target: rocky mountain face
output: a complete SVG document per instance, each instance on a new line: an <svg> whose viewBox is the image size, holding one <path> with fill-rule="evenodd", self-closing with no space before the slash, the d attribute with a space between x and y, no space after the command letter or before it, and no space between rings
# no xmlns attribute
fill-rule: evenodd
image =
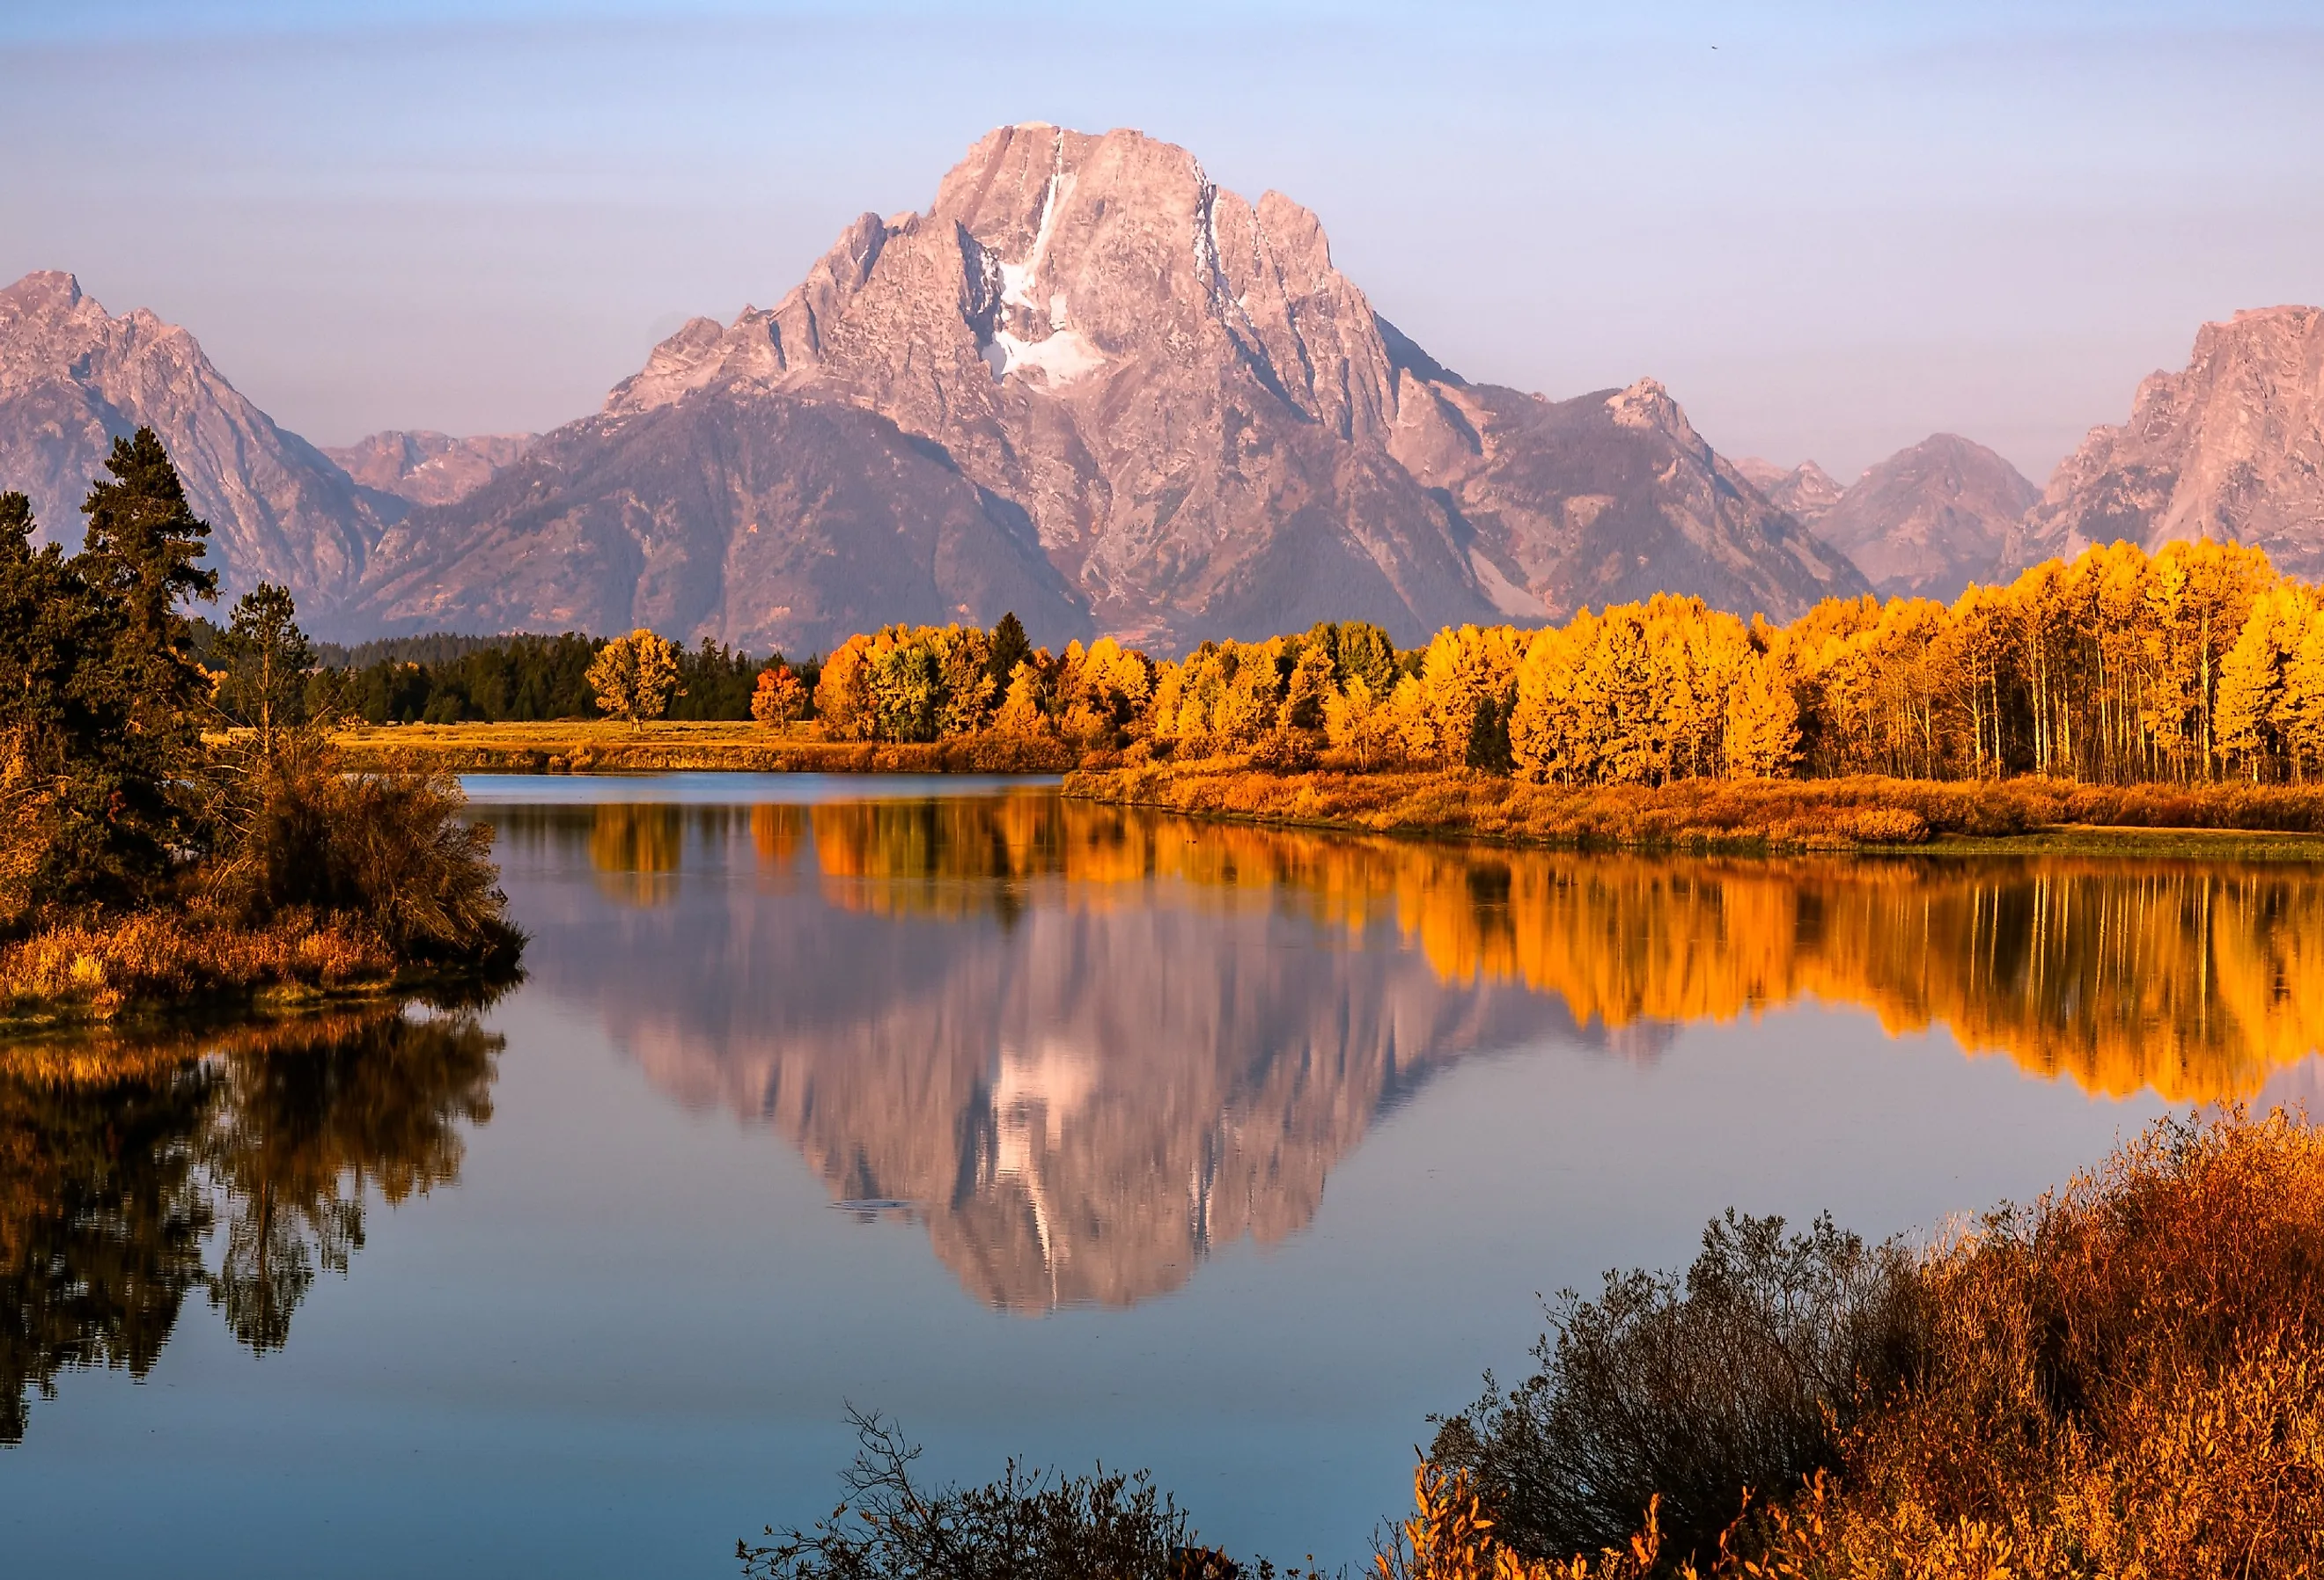
<svg viewBox="0 0 2324 1580"><path fill-rule="evenodd" d="M1757 457L1745 457L1735 461L1736 468L1775 505L1802 523L1813 529L1840 500L1845 487L1811 458L1788 470Z"/></svg>
<svg viewBox="0 0 2324 1580"><path fill-rule="evenodd" d="M429 430L389 430L370 435L348 447L323 447L321 452L362 485L420 505L447 504L466 497L520 457L536 436L529 434L503 434L457 438Z"/></svg>
<svg viewBox="0 0 2324 1580"><path fill-rule="evenodd" d="M0 485L29 494L45 538L77 545L80 533L79 507L114 439L151 425L175 458L193 507L212 527L208 564L218 570L228 598L265 579L290 587L309 616L336 626L356 594L371 546L404 507L401 500L363 488L318 449L281 428L225 381L191 335L142 309L116 317L85 294L69 273L38 272L0 291Z"/></svg>
<svg viewBox="0 0 2324 1580"><path fill-rule="evenodd" d="M2324 308L2288 306L2243 312L2200 329L2189 367L2179 373L2156 372L2139 386L2127 423L2095 429L2058 470L2005 550L2005 563L2017 567L2098 543L2127 539L2151 550L2173 540L2231 540L2265 549L2279 568L2307 577L2324 576Z"/></svg>
<svg viewBox="0 0 2324 1580"><path fill-rule="evenodd" d="M1646 598L1657 590L1699 595L1715 605L1786 618L1828 596L1852 596L1868 589L1856 567L1768 501L1694 431L1676 402L1652 379L1556 403L1495 386L1462 384L1447 378L1408 383L1391 452L1436 496L1448 498L1469 531L1471 562L1500 614L1519 619L1563 619L1582 606Z"/></svg>
<svg viewBox="0 0 2324 1580"><path fill-rule="evenodd" d="M364 593L366 615L387 629L642 621L761 649L825 647L867 620L992 617L1013 605L1041 641L1105 632L1169 652L1216 635L1252 636L1331 618L1372 618L1409 643L1446 622L1563 615L1580 605L1666 588L1786 616L1827 593L1862 590L1854 568L1757 494L1652 382L1559 403L1461 380L1395 330L1336 268L1315 216L1277 193L1250 202L1213 184L1186 151L1123 130L1099 136L1029 125L995 130L945 179L927 213L861 217L776 307L683 327L589 419L558 430L467 499L420 511L380 544Z"/></svg>
<svg viewBox="0 0 2324 1580"><path fill-rule="evenodd" d="M1927 596L1950 603L1973 581L1994 577L2008 538L2042 492L1999 454L1957 435L1937 434L1875 465L1816 520L1817 533L1849 556L1884 596Z"/></svg>

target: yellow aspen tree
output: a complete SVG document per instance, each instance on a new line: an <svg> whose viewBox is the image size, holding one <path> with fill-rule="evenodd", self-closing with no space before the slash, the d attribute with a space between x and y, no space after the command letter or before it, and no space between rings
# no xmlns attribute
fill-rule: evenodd
<svg viewBox="0 0 2324 1580"><path fill-rule="evenodd" d="M1542 630L1533 637L1519 665L1517 684L1517 694L1509 725L1512 757L1517 776L1536 782L1580 782L1586 775L1579 741L1577 688L1582 657L1594 642L1598 621L1586 608L1564 627Z"/></svg>
<svg viewBox="0 0 2324 1580"><path fill-rule="evenodd" d="M778 662L770 665L758 676L751 703L752 717L760 724L780 727L800 718L805 713L808 695L796 674L785 664Z"/></svg>
<svg viewBox="0 0 2324 1580"><path fill-rule="evenodd" d="M1333 654L1320 642L1309 641L1304 645L1289 676L1277 724L1280 730L1311 732L1324 729L1326 706L1338 693L1334 684Z"/></svg>
<svg viewBox="0 0 2324 1580"><path fill-rule="evenodd" d="M634 730L665 715L671 701L685 691L679 681L679 651L676 644L642 627L626 636L607 641L585 675L601 711L631 723Z"/></svg>
<svg viewBox="0 0 2324 1580"><path fill-rule="evenodd" d="M1724 735L1727 770L1734 777L1765 779L1790 777L1799 761L1800 712L1784 666L1772 655L1761 654L1746 668L1729 696Z"/></svg>
<svg viewBox="0 0 2324 1580"><path fill-rule="evenodd" d="M2221 660L2216 698L2217 746L2247 779L2256 782L2268 776L2279 756L2278 719L2290 651L2299 642L2302 612L2298 599L2287 588L2276 587L2261 596L2255 603L2236 639Z"/></svg>
<svg viewBox="0 0 2324 1580"><path fill-rule="evenodd" d="M1388 700L1375 695L1369 681L1360 673L1350 675L1344 690L1333 694L1323 703L1323 727L1330 745L1354 757L1360 770L1368 770L1394 757L1398 737Z"/></svg>
<svg viewBox="0 0 2324 1580"><path fill-rule="evenodd" d="M1008 688L991 722L991 729L1000 735L1028 740L1045 733L1047 720L1041 707L1039 673L1033 661L1024 659L1015 666Z"/></svg>
<svg viewBox="0 0 2324 1580"><path fill-rule="evenodd" d="M973 734L987 727L1001 688L991 672L992 651L991 638L981 627L951 624L931 634L930 642L936 651L942 694L938 715L938 734L948 736Z"/></svg>
<svg viewBox="0 0 2324 1580"><path fill-rule="evenodd" d="M2278 729L2295 781L2305 782L2310 774L2324 769L2324 612L2311 608L2305 615L2284 671L2283 688L2278 706Z"/></svg>
<svg viewBox="0 0 2324 1580"><path fill-rule="evenodd" d="M816 694L816 710L828 739L865 739L870 735L872 721L869 685L869 657L873 639L866 634L854 635L827 657L822 666Z"/></svg>

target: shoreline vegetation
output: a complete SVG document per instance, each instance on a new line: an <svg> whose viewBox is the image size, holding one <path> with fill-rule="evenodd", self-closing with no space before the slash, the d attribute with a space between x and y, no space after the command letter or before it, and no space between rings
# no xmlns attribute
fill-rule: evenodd
<svg viewBox="0 0 2324 1580"><path fill-rule="evenodd" d="M2030 779L1989 782L1912 781L1867 775L1833 780L1689 780L1657 787L1534 785L1467 769L1360 772L1325 769L1284 772L1229 759L1072 772L1064 781L1068 797L1195 817L1403 836L1455 837L1542 847L1756 852L1914 852L1934 855L2077 852L2324 860L2324 788L2235 784L2195 787L2096 786Z"/></svg>
<svg viewBox="0 0 2324 1580"><path fill-rule="evenodd" d="M490 858L492 831L467 820L457 780L438 769L381 774L351 767L329 743L309 701L315 661L287 591L263 583L234 605L229 626L202 642L183 605L216 597L217 576L199 566L208 529L189 508L176 470L150 429L117 441L88 497L80 550L33 545L35 524L23 494L0 494L0 1031L51 1030L78 1023L291 1007L511 978L522 947Z"/></svg>
<svg viewBox="0 0 2324 1580"><path fill-rule="evenodd" d="M1532 1374L1441 1417L1415 1471L1415 1512L1379 1538L1372 1580L2289 1580L2324 1565L2324 1314L2312 1295L2324 1269L2324 1138L2298 1115L2227 1110L2158 1123L2028 1207L2006 1204L1923 1240L1870 1244L1821 1216L1804 1230L1731 1212L1708 1224L1693 1264L1678 1272L1609 1272L1597 1294L1547 1299ZM1141 1474L1059 1474L1012 1462L989 1484L937 1486L913 1477L914 1447L882 1417L850 1410L862 1448L831 1517L737 1542L736 1559L751 1580L951 1580L964 1575L1027 1580L1323 1580L1313 1566L1239 1560L1203 1544L1191 1512Z"/></svg>
<svg viewBox="0 0 2324 1580"><path fill-rule="evenodd" d="M456 773L575 774L704 771L765 772L1062 774L1081 763L1084 754L1060 740L982 735L929 742L828 741L806 723L772 727L727 721L658 721L638 725L577 719L532 722L484 722L392 725L348 724L332 732L329 741L352 771L382 772L429 768Z"/></svg>

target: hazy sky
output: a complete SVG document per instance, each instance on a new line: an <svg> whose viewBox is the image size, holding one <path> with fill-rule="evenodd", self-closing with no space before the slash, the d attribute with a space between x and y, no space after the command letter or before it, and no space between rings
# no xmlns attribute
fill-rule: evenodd
<svg viewBox="0 0 2324 1580"><path fill-rule="evenodd" d="M544 428L586 412L683 316L777 300L854 213L924 208L943 172L984 129L1010 120L1139 128L1191 147L1220 182L1252 196L1275 186L1318 211L1344 268L1386 315L1462 374L1563 396L1659 376L1720 449L1789 462L1811 455L1842 476L1940 429L1993 444L2039 481L2090 423L2122 419L2138 377L2183 362L2197 324L2244 307L2324 300L2324 6L2312 0L1813 5L1212 3L1156 5L690 4L678 0L0 0L0 276L63 267L115 311L143 305L192 328L229 378L283 423L327 444L388 426L470 431Z"/></svg>

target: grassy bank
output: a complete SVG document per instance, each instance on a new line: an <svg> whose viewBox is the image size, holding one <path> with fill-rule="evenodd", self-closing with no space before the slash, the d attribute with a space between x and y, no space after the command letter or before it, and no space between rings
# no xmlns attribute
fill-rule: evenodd
<svg viewBox="0 0 2324 1580"><path fill-rule="evenodd" d="M161 1019L272 1012L396 994L499 974L488 966L426 965L406 957L374 929L345 918L293 911L253 925L199 911L154 910L52 927L0 948L0 1035L14 1037L97 1024L140 1024Z"/></svg>
<svg viewBox="0 0 2324 1580"><path fill-rule="evenodd" d="M2033 778L1986 783L1859 777L1831 780L1688 780L1656 788L1540 786L1471 771L1278 772L1230 759L1077 772L1067 776L1065 793L1092 800L1286 825L1580 846L1810 850L1922 847L1943 850L2124 850L2143 854L2324 858L2324 789L2240 785L2203 787L2093 786Z"/></svg>
<svg viewBox="0 0 2324 1580"><path fill-rule="evenodd" d="M524 724L476 723L355 727L335 734L332 744L353 768L387 771L416 763L461 772L552 772L713 771L838 773L1059 772L1073 767L1080 754L1055 737L1023 738L982 734L923 744L825 741L812 725L781 728L736 722L658 722L637 726L613 721L570 720Z"/></svg>

